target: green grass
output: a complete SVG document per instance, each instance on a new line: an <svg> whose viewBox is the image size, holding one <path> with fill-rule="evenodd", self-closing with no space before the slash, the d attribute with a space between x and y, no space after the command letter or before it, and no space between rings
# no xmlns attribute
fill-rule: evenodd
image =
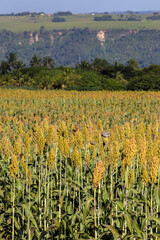
<svg viewBox="0 0 160 240"><path fill-rule="evenodd" d="M115 29L138 29L136 30L143 29L160 29L160 20L154 21L147 21L146 18L149 15L141 15L142 19L142 21L125 21L127 22L121 21L111 21L97 22L93 21L94 17L96 17L90 14L78 14L80 15L75 15L64 17L66 18L66 22L58 23L53 23L52 20L53 16L38 16L34 17L26 16L0 16L0 30L4 29L9 30L16 33L20 32L29 31L39 31L41 26L45 26L45 30L57 30L77 28L83 28L87 27L90 29L100 30ZM115 19L119 18L119 15L113 15L111 16ZM124 15L124 17L122 18L124 18L128 15Z"/></svg>

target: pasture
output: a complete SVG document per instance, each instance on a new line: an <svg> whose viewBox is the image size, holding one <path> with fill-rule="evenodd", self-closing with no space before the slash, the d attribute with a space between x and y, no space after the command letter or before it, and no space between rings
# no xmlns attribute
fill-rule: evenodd
<svg viewBox="0 0 160 240"><path fill-rule="evenodd" d="M5 29L13 32L18 33L26 31L40 31L41 26L44 26L44 30L59 30L77 28L84 28L86 27L92 30L96 30L125 29L135 30L146 29L160 29L160 20L149 21L145 18L150 15L141 15L142 21L106 21L99 22L93 21L94 17L97 16L97 15L85 14L78 14L70 16L65 16L66 22L58 23L53 23L52 20L53 16L37 16L33 17L29 16L0 16L0 30L1 30ZM116 20L119 18L119 15L113 14L112 17ZM129 17L129 15L124 15L123 19ZM99 16L103 16L99 14L98 15Z"/></svg>

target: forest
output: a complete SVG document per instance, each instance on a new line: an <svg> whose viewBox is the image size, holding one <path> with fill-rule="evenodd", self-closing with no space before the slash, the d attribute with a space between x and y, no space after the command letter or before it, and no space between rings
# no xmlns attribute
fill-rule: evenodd
<svg viewBox="0 0 160 240"><path fill-rule="evenodd" d="M25 31L22 33L16 33L5 30L0 31L0 40L1 44L0 49L0 62L11 52L16 52L22 62L23 61L26 66L29 66L29 62L33 55L37 55L41 57L49 56L55 60L57 66L68 66L75 67L75 64L79 64L83 61L86 61L90 63L96 58L105 59L113 64L116 60L117 61L124 65L132 58L139 62L139 66L142 68L154 64L160 64L160 41L159 43L160 35L160 30L150 30L144 29L138 30L116 29L100 31L98 30L91 30L87 28L83 29L57 30L47 31L43 25L37 32ZM52 24L63 24L63 22L60 23L56 22ZM109 23L115 22L114 20ZM126 22L127 25L130 21ZM131 20L130 23L134 23ZM94 21L92 22L99 23Z"/></svg>
<svg viewBox="0 0 160 240"><path fill-rule="evenodd" d="M18 59L18 55L14 52L11 52L4 61L3 59L0 66L0 85L3 87L23 87L27 88L48 89L54 89L77 90L81 91L84 90L134 90L160 90L160 66L155 64L144 68L140 68L138 63L135 59L131 59L124 65L117 61L113 63L113 64L104 59L96 58L90 63L84 60L80 63L75 65L75 67L67 66L69 67L61 66L56 67L56 63L55 60L48 56L42 58L39 56L35 55L30 59L29 66L25 66L23 62Z"/></svg>

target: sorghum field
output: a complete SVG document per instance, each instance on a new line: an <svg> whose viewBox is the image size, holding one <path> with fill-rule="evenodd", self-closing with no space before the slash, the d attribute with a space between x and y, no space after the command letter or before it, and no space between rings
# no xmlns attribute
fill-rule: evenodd
<svg viewBox="0 0 160 240"><path fill-rule="evenodd" d="M0 89L0 240L11 240L68 239L103 239L107 240L118 239L146 239L160 239L160 111L160 92L93 92L8 90Z"/></svg>

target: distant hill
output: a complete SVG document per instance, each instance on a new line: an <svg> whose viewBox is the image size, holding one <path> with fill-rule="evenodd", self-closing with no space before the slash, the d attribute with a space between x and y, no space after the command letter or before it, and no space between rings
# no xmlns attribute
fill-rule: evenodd
<svg viewBox="0 0 160 240"><path fill-rule="evenodd" d="M0 60L3 60L9 52L16 52L21 60L28 66L29 61L33 56L35 54L41 57L50 56L55 60L57 66L61 65L68 66L68 65L75 66L75 64L85 60L91 62L95 58L105 59L112 63L115 62L119 62L124 64L131 58L133 58L139 62L141 67L148 66L152 64L160 64L160 54L159 56L160 48L160 30L140 30L114 29L105 31L101 30L91 30L87 28L82 29L58 30L46 31L42 27L40 31L32 32L25 31L22 33L15 33L6 30L0 31Z"/></svg>

